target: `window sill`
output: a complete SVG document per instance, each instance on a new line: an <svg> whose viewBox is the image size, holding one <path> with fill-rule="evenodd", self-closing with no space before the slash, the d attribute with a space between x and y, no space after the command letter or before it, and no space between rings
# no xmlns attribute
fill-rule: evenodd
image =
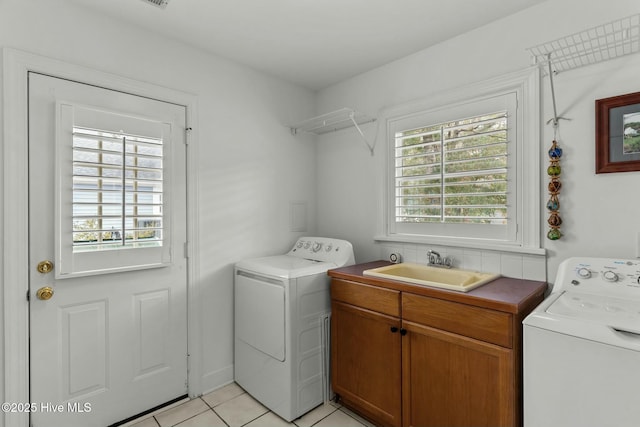
<svg viewBox="0 0 640 427"><path fill-rule="evenodd" d="M417 244L447 246L461 248L485 250L533 255L546 255L546 250L542 248L518 246L514 244L509 244L496 242L480 241L472 239L444 238L410 235L379 235L374 237L374 241L379 242L408 243Z"/></svg>

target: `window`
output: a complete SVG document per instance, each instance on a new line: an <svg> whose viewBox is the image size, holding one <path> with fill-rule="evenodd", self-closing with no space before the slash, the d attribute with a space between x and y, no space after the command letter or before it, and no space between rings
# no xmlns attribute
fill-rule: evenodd
<svg viewBox="0 0 640 427"><path fill-rule="evenodd" d="M386 188L386 231L381 240L406 241L493 248L516 248L521 251L527 248L539 248L538 178L539 158L537 135L537 74L530 72L463 88L448 94L443 94L421 104L396 108L388 113L387 125L389 146Z"/></svg>
<svg viewBox="0 0 640 427"><path fill-rule="evenodd" d="M92 129L73 127L73 148L72 210L73 231L72 235L74 252L137 247L162 246L163 153L162 140L158 138L120 134Z"/></svg>
<svg viewBox="0 0 640 427"><path fill-rule="evenodd" d="M506 110L395 133L395 162L396 222L413 223L431 223L435 222L454 223L503 224L507 222L508 121Z"/></svg>

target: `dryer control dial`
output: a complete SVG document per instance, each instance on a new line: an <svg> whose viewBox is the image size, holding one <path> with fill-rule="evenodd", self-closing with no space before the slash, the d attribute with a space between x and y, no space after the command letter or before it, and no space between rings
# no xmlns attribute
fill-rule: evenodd
<svg viewBox="0 0 640 427"><path fill-rule="evenodd" d="M608 271L604 271L602 275L604 280L610 282L617 282L619 278L618 279L618 275L614 272L610 270L606 270Z"/></svg>
<svg viewBox="0 0 640 427"><path fill-rule="evenodd" d="M318 242L314 242L311 249L312 249L313 252L318 252L322 247L322 243Z"/></svg>
<svg viewBox="0 0 640 427"><path fill-rule="evenodd" d="M582 267L583 268L579 268L576 273L581 278L586 279L590 278L592 274L590 270L588 268Z"/></svg>

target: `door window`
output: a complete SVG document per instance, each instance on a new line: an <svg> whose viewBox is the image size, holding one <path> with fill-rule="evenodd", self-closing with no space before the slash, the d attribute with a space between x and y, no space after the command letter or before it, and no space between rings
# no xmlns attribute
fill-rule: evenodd
<svg viewBox="0 0 640 427"><path fill-rule="evenodd" d="M73 277L164 266L170 262L170 213L168 209L170 196L170 174L165 167L164 160L171 148L169 123L66 103L59 103L56 143L57 179L57 221L56 244L58 263L57 278Z"/></svg>

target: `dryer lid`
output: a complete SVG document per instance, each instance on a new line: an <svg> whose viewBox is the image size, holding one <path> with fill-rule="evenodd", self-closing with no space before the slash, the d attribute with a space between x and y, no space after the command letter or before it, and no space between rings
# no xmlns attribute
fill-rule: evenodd
<svg viewBox="0 0 640 427"><path fill-rule="evenodd" d="M244 260L237 263L235 268L261 274L286 279L325 273L330 269L337 267L336 263L316 261L288 255L278 255Z"/></svg>

